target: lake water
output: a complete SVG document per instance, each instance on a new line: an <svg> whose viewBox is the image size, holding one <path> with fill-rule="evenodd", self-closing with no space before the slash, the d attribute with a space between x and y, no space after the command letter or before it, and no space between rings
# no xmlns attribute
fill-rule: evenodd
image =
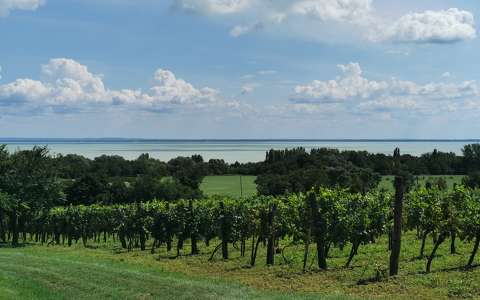
<svg viewBox="0 0 480 300"><path fill-rule="evenodd" d="M437 149L441 151L461 154L462 147L467 144L480 142L480 140L149 140L127 139L0 139L0 144L6 144L10 151L21 149L30 149L36 145L48 146L52 154L64 154L73 153L92 158L102 155L119 155L129 159L134 159L143 153L149 153L153 157L166 161L177 156L190 156L194 154L200 154L207 160L213 158L223 159L228 162L251 162L262 161L265 157L265 152L270 149L280 149L302 147L307 149L323 147L345 150L364 150L375 153L391 154L395 147L399 147L402 153L415 155L419 155Z"/></svg>

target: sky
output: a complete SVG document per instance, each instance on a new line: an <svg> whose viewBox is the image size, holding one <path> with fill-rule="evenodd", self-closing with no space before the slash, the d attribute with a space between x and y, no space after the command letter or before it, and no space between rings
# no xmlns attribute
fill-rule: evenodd
<svg viewBox="0 0 480 300"><path fill-rule="evenodd" d="M476 20L480 12L480 2L469 0L203 0L0 0L0 137L92 137L207 139L281 138L342 139L408 138L453 139L480 138L480 51Z"/></svg>

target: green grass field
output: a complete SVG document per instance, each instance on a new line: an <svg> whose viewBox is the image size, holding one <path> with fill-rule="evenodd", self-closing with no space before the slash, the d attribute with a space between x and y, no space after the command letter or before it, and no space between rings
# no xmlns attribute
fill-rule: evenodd
<svg viewBox="0 0 480 300"><path fill-rule="evenodd" d="M362 245L350 268L343 267L349 252L349 247L332 249L328 261L329 271L318 271L314 262L315 258L313 253L309 260L309 270L305 273L301 272L303 245L291 245L285 248L283 255L276 255L276 266L265 266L265 248L260 246L256 267L247 267L249 248L247 243L247 257L241 257L239 251L230 245L231 259L225 262L217 255L213 261L208 261L211 252L216 245L213 241L210 247L201 246L201 254L196 256L188 255L189 244L185 245L184 254L173 260L174 251L169 254L163 246L154 256L148 251L135 250L130 252L120 250L116 244L90 244L88 248L83 248L80 243L71 247L30 245L20 248L0 248L0 299L239 299L412 299L455 299L480 297L480 268L465 270L461 267L466 263L472 244L457 241L458 254L450 255L448 240L440 247L438 255L433 262L432 274L424 274L426 258L418 258L420 243L411 231L403 237L400 271L398 276L390 279L381 275L387 273L388 260L387 239L383 236L376 244ZM430 251L433 246L430 238L427 244L426 252ZM289 241L282 241L280 247L289 245Z"/></svg>
<svg viewBox="0 0 480 300"><path fill-rule="evenodd" d="M418 183L419 186L424 186L429 179L432 183L439 179L438 178L442 177L447 182L448 189L452 189L455 184L462 184L463 175L420 175L415 177L415 183ZM385 189L389 191L393 191L393 182L394 176L382 176L381 182L380 182L378 187L381 189ZM418 177L418 182L417 180Z"/></svg>
<svg viewBox="0 0 480 300"><path fill-rule="evenodd" d="M205 194L210 195L224 195L234 197L240 197L242 193L242 185L243 187L243 196L247 197L256 194L256 186L255 182L256 176L225 175L226 176L209 176L205 177L203 183L202 181L201 189Z"/></svg>
<svg viewBox="0 0 480 300"><path fill-rule="evenodd" d="M207 176L202 183L201 188L206 195L225 195L235 197L240 197L241 194L240 175L225 175L223 176ZM446 181L449 189L451 189L455 183L460 184L462 181L463 175L447 175L441 176L425 175L420 175L418 178L418 185L424 186L427 180L433 181L441 177L443 177ZM256 176L242 176L243 192L243 196L250 196L256 194L256 186L255 182ZM378 187L383 188L389 191L393 191L393 176L384 176L383 175Z"/></svg>
<svg viewBox="0 0 480 300"><path fill-rule="evenodd" d="M0 299L286 299L347 299L335 296L319 298L315 295L297 295L258 290L248 286L218 278L187 275L176 272L166 271L163 263L159 263L155 260L155 256L147 256L143 253L115 254L111 251L74 248L31 246L21 248L0 248Z"/></svg>

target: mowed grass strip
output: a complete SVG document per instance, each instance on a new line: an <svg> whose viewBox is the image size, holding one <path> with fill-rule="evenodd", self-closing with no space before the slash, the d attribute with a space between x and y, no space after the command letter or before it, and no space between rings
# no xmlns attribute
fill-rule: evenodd
<svg viewBox="0 0 480 300"><path fill-rule="evenodd" d="M233 197L237 198L241 197L243 188L243 196L246 197L254 195L257 193L257 187L255 183L256 176L224 175L220 176L206 176L203 181L201 185L201 190L207 195L221 195Z"/></svg>
<svg viewBox="0 0 480 300"><path fill-rule="evenodd" d="M153 260L146 264L127 262L119 255L103 250L97 250L70 248L31 246L23 248L0 248L0 299L347 299L343 297L322 297L314 295L299 295L279 294L272 292L260 291L238 284L211 278L203 278L164 271L160 265Z"/></svg>
<svg viewBox="0 0 480 300"><path fill-rule="evenodd" d="M312 245L306 273L302 273L303 244L292 245L289 240L282 240L278 246L285 247L282 255L277 255L275 266L265 266L266 248L260 244L256 267L248 268L251 243L247 243L247 256L241 257L238 249L230 245L230 260L223 260L219 253L209 262L210 254L219 242L214 240L208 247L200 243L200 255L188 255L190 249L189 240L177 259L172 259L176 254L175 250L168 252L164 246L160 247L155 254L137 249L130 251L122 250L111 240L105 244L90 241L87 249L80 242L71 247L31 245L18 249L0 248L0 299L93 299L157 299L310 299L373 299L458 299L463 298L480 299L480 268L477 264L473 269L464 269L473 245L469 242L456 240L457 254L450 254L450 240L442 244L433 262L432 273L424 274L426 258L419 258L420 241L416 237L412 231L403 234L399 277L385 278L388 273L388 238L384 235L373 244L362 245L350 268L344 268L350 249L349 244L342 249L332 248L328 259L329 271L319 271L316 265L315 249ZM430 236L427 241L425 254L429 254L433 247L433 242Z"/></svg>

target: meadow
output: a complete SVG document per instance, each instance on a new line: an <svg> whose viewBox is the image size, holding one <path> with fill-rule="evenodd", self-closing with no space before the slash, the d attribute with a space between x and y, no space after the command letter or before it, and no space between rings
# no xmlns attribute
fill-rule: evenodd
<svg viewBox="0 0 480 300"><path fill-rule="evenodd" d="M256 176L225 175L219 176L206 176L203 181L200 187L203 192L207 195L220 195L234 197L240 197L243 188L243 196L248 197L256 194L256 186L255 182ZM452 189L455 184L461 184L464 175L420 175L415 178L415 182L420 186L425 186L426 181L431 181L433 182L441 178L445 179L448 189ZM384 189L393 193L393 176L382 176L381 180L378 186L379 189Z"/></svg>
<svg viewBox="0 0 480 300"><path fill-rule="evenodd" d="M428 181L432 182L436 182L439 178L443 178L445 181L449 190L452 189L455 184L461 184L464 177L463 175L420 175L414 177L414 181L416 185L420 186L424 186ZM378 186L379 189L384 189L388 191L393 192L393 184L394 176L383 176Z"/></svg>
<svg viewBox="0 0 480 300"><path fill-rule="evenodd" d="M106 249L88 249L38 246L39 245L29 245L22 248L0 248L0 299L90 299L94 298L99 299L247 299L313 299L313 295L291 294L285 294L256 289L231 281L219 278L194 276L177 272L168 271L169 267L139 252L121 253L116 253ZM342 297L326 296L319 299L347 299Z"/></svg>
<svg viewBox="0 0 480 300"><path fill-rule="evenodd" d="M256 176L228 175L222 175L220 176L207 176L204 178L200 188L206 195L218 195L234 197L238 197L242 196L242 195L246 197L250 196L255 195L257 191L255 182Z"/></svg>

